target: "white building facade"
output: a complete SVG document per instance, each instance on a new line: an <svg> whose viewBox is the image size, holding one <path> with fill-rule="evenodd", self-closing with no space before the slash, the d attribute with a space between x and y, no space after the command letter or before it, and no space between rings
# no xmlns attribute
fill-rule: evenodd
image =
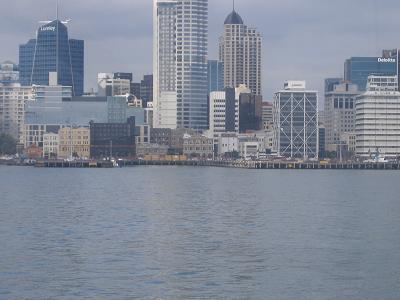
<svg viewBox="0 0 400 300"><path fill-rule="evenodd" d="M60 143L59 139L59 135L55 133L45 133L43 136L43 157L46 159L54 159L58 158L59 148L59 143Z"/></svg>
<svg viewBox="0 0 400 300"><path fill-rule="evenodd" d="M98 76L98 96L119 96L126 95L130 93L130 80L126 79L124 79L114 78L114 74L110 73L99 73Z"/></svg>
<svg viewBox="0 0 400 300"><path fill-rule="evenodd" d="M227 91L218 92L211 92L210 95L210 118L209 116L210 124L209 129L211 134L216 138L222 133L229 132L239 132L239 100L238 95L232 88L230 93L227 88Z"/></svg>
<svg viewBox="0 0 400 300"><path fill-rule="evenodd" d="M23 131L24 127L25 113L25 106L26 102L32 100L33 96L32 91L32 87L23 87L18 83L14 83L9 85L0 85L0 133L4 133L10 135L18 140L21 138Z"/></svg>
<svg viewBox="0 0 400 300"><path fill-rule="evenodd" d="M356 98L356 123L355 127L356 141L356 156L366 158L371 157L375 152L387 158L397 158L400 154L400 93L398 90L398 81L397 76L370 76L368 79L367 92L361 95Z"/></svg>

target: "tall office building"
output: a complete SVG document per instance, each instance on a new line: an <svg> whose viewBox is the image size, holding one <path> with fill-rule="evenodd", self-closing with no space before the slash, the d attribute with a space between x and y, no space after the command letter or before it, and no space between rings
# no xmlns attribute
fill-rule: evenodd
<svg viewBox="0 0 400 300"><path fill-rule="evenodd" d="M207 66L208 44L208 0L154 0L153 4L154 38L153 52L154 84L153 102L154 110L154 128L183 128L206 129L208 116L207 101Z"/></svg>
<svg viewBox="0 0 400 300"><path fill-rule="evenodd" d="M78 96L83 95L84 83L84 40L69 39L66 23L59 20L55 20L51 22L47 22L38 28L36 39L32 39L25 44L19 46L19 58L20 80L22 85L26 86L33 85L49 85L49 72L57 72L58 79L58 84L72 87L73 95Z"/></svg>
<svg viewBox="0 0 400 300"><path fill-rule="evenodd" d="M398 80L397 76L370 76L368 79L368 87L367 92L361 95L356 98L356 123L355 127L356 139L356 156L367 158L377 153L389 158L397 158L400 154L400 93L398 90Z"/></svg>
<svg viewBox="0 0 400 300"><path fill-rule="evenodd" d="M366 91L367 85L368 76L374 75L377 76L393 76L397 75L398 69L397 59L397 55L393 55L390 51L384 50L382 57L354 57L350 58L345 61L344 70L344 80L352 83L357 85L360 91Z"/></svg>
<svg viewBox="0 0 400 300"><path fill-rule="evenodd" d="M153 118L153 126L156 128L169 128L173 129L177 127L177 103L176 68L177 64L176 59L176 51L177 47L176 42L177 0L153 0L153 39L153 53L154 93L153 107L154 111Z"/></svg>
<svg viewBox="0 0 400 300"><path fill-rule="evenodd" d="M327 87L324 89L329 91L325 93L325 101L324 105L325 121L324 119L326 142L326 150L331 151L337 151L338 145L342 143L341 138L342 134L347 133L351 133L354 131L355 123L355 96L359 95L358 86L355 84L351 84L343 81L333 85L332 89Z"/></svg>
<svg viewBox="0 0 400 300"><path fill-rule="evenodd" d="M228 16L224 23L224 33L220 39L219 52L220 61L224 63L224 86L235 88L244 83L250 89L253 94L262 95L262 69L262 36L256 29L247 27L238 13L234 9Z"/></svg>
<svg viewBox="0 0 400 300"><path fill-rule="evenodd" d="M306 83L303 81L286 81L284 87L284 89L275 93L274 98L274 146L280 156L294 158L318 158L319 147L318 142L318 95L316 91L306 90Z"/></svg>

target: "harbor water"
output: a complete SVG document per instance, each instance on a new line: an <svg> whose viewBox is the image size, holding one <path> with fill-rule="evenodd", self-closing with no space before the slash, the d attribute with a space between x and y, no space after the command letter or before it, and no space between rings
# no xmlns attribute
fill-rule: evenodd
<svg viewBox="0 0 400 300"><path fill-rule="evenodd" d="M192 167L141 167L106 169L46 169L0 166L0 300L11 300L88 300L126 300L137 299L162 300L193 299L374 300L400 300L400 171L280 170L259 170Z"/></svg>

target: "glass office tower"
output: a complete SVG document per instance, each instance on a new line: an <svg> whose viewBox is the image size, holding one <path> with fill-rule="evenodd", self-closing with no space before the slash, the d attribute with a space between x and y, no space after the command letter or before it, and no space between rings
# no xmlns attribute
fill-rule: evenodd
<svg viewBox="0 0 400 300"><path fill-rule="evenodd" d="M74 96L79 96L83 94L84 71L84 40L69 39L67 28L63 21L55 20L40 27L37 32L37 38L31 40L27 43L20 46L19 59L20 57L20 80L22 85L26 86L35 84L38 85L49 85L49 72L58 72L58 85L71 86Z"/></svg>
<svg viewBox="0 0 400 300"><path fill-rule="evenodd" d="M358 86L359 91L366 91L368 76L373 75L388 76L392 76L397 75L397 59L388 57L353 57L346 60L345 65L344 79Z"/></svg>
<svg viewBox="0 0 400 300"><path fill-rule="evenodd" d="M208 36L208 0L177 0L177 7L176 36L176 58L177 66L176 70L177 104L177 128L208 129L207 80Z"/></svg>

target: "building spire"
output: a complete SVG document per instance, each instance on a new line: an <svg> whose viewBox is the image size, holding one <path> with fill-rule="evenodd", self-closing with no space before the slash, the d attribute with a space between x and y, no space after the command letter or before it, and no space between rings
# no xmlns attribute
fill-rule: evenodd
<svg viewBox="0 0 400 300"><path fill-rule="evenodd" d="M233 11L235 11L235 0L233 0Z"/></svg>
<svg viewBox="0 0 400 300"><path fill-rule="evenodd" d="M56 3L56 20L59 20L59 0L57 0Z"/></svg>

